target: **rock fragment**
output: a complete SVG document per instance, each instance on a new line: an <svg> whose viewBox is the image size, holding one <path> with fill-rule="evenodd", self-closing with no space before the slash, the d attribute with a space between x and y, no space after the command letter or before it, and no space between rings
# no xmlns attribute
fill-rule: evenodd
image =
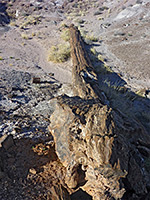
<svg viewBox="0 0 150 200"><path fill-rule="evenodd" d="M12 135L8 135L6 134L0 138L0 147L2 147L6 150L13 146L14 144L13 136Z"/></svg>
<svg viewBox="0 0 150 200"><path fill-rule="evenodd" d="M35 84L40 83L40 78L38 77L33 77L32 83L37 83Z"/></svg>
<svg viewBox="0 0 150 200"><path fill-rule="evenodd" d="M34 168L30 168L32 169L29 169L29 172L34 175L36 174L36 170Z"/></svg>

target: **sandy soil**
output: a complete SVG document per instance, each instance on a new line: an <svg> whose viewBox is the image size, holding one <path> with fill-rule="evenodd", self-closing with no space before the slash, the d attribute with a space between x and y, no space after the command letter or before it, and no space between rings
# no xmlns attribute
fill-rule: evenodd
<svg viewBox="0 0 150 200"><path fill-rule="evenodd" d="M47 30L47 28L41 28L44 26L39 26L35 28L33 26L32 30L28 31L24 33L22 31L15 27L10 27L10 30L4 33L1 37L1 52L0 54L3 59L1 62L0 70L13 70L24 71L29 72L35 76L40 76L38 75L43 74L54 73L54 78L61 82L71 82L71 68L70 70L67 62L66 67L67 68L63 68L61 64L55 64L51 62L48 62L48 50L47 50L52 44L56 44L58 33L56 32L55 38L50 36L52 35L51 34L47 34L46 38L43 38L39 36L39 38L34 38L27 40L23 39L21 35L25 34L30 35L31 33L42 29L42 34L46 33L47 31L49 32L52 28L55 28L54 25L49 28L50 30ZM45 42L47 45L44 46ZM47 42L48 39L48 43Z"/></svg>

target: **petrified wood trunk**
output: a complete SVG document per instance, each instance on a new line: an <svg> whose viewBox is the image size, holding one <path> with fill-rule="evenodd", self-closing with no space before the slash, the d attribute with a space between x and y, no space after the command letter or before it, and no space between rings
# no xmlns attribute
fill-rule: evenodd
<svg viewBox="0 0 150 200"><path fill-rule="evenodd" d="M61 96L54 100L55 104L55 110L50 119L51 121L49 129L54 138L57 155L62 163L66 168L66 176L65 181L68 187L74 189L74 190L80 187L93 197L94 200L113 199L121 199L125 194L124 199L139 199L144 198L148 194L149 182L149 175L145 168L145 160L149 158L149 151L150 143L148 143L149 137L141 126L134 119L129 119L118 111L115 111L107 105L107 102L102 92L98 87L97 77L93 70L91 63L85 50L83 42L79 32L75 27L71 26L70 31L71 40L70 41L72 53L73 65L73 75L74 97L69 97L66 95Z"/></svg>
<svg viewBox="0 0 150 200"><path fill-rule="evenodd" d="M94 69L92 65L88 55L85 49L83 40L82 39L80 33L77 28L76 29L73 25L71 26L70 27L70 35L71 55L73 63L72 76L72 81L74 94L75 96L77 95L81 97L82 98L88 99L89 98L98 98L102 103L106 103L106 98L104 94L100 89L98 85L97 75L94 73Z"/></svg>

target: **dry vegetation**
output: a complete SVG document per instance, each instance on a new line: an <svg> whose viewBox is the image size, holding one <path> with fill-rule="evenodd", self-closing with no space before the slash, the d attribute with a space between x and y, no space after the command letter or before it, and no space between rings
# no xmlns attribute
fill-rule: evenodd
<svg viewBox="0 0 150 200"><path fill-rule="evenodd" d="M63 29L63 30L61 34L61 38L65 41L67 41L65 42L69 41L70 37L68 28L67 28Z"/></svg>
<svg viewBox="0 0 150 200"><path fill-rule="evenodd" d="M48 61L51 61L55 63L60 63L64 62L68 60L70 56L70 53L71 51L69 42L68 42L70 38L69 30L65 24L62 24L61 26L63 29L61 35L60 34L61 39L65 41L64 43L63 41L63 43L56 46L51 46L48 57Z"/></svg>
<svg viewBox="0 0 150 200"><path fill-rule="evenodd" d="M41 16L27 16L29 17L25 17L23 22L20 24L20 28L23 29L27 27L29 25L35 25L40 23L41 21Z"/></svg>
<svg viewBox="0 0 150 200"><path fill-rule="evenodd" d="M29 36L27 34L23 33L21 35L22 38L27 40L28 38L29 40Z"/></svg>
<svg viewBox="0 0 150 200"><path fill-rule="evenodd" d="M59 63L67 61L70 56L70 47L69 43L64 43L66 44L60 44L56 46L52 46L50 49L49 53L48 60L53 62L55 63Z"/></svg>

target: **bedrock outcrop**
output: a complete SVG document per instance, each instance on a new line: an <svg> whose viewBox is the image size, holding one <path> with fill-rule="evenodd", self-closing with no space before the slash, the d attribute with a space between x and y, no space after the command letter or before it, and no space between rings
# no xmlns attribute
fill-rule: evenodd
<svg viewBox="0 0 150 200"><path fill-rule="evenodd" d="M131 119L118 110L113 110L109 105L109 103L105 96L104 92L99 89L96 75L94 71L84 47L84 43L77 28L70 26L70 34L71 38L70 42L72 50L73 68L72 74L73 74L74 97L70 97L64 94L54 99L55 110L51 116L49 129L53 136L57 155L63 165L66 169L65 182L69 188L75 191L79 188L81 188L89 194L94 200L119 199L147 199L150 187L149 182L150 177L146 165L150 157L150 139L147 133L140 123L133 119Z"/></svg>

